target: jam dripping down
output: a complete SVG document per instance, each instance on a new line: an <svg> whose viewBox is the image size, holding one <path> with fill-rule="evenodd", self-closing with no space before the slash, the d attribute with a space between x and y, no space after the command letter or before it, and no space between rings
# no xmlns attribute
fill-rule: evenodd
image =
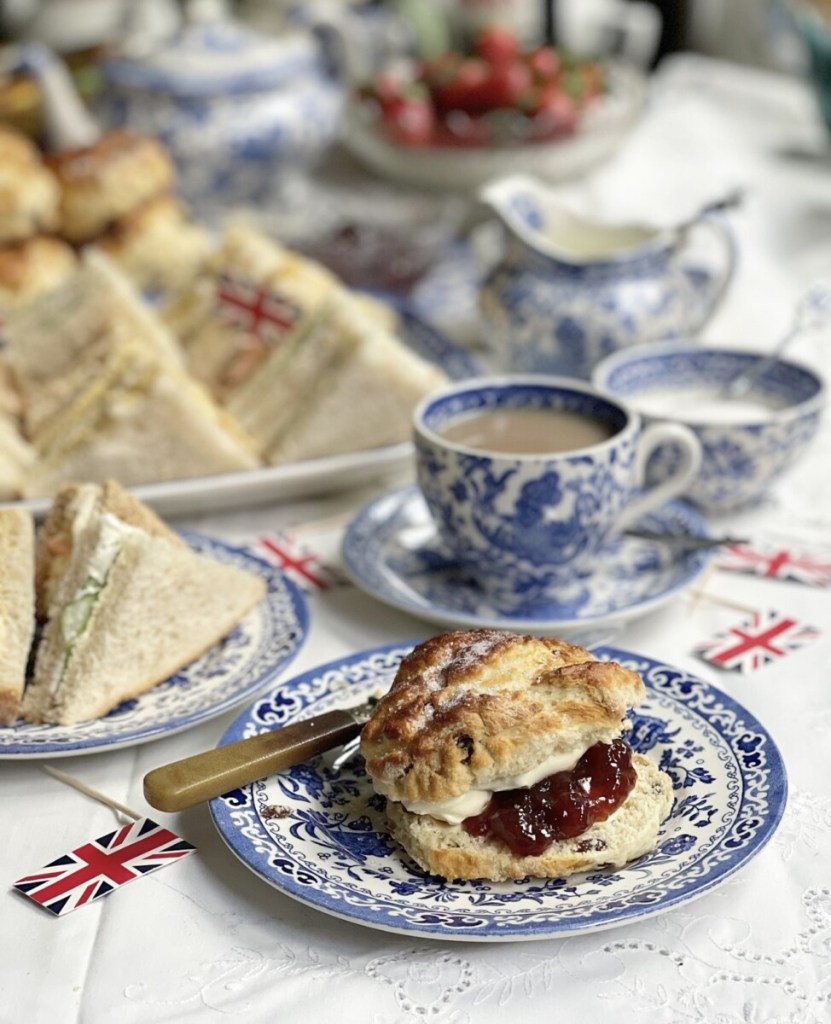
<svg viewBox="0 0 831 1024"><path fill-rule="evenodd" d="M592 824L604 820L620 806L634 787L637 776L631 760L632 749L625 740L617 739L610 744L597 743L586 751L571 770L554 773L530 787L496 792L482 813L464 820L463 827L469 835L490 837L501 841L517 856L540 856L552 842L574 838L586 831Z"/></svg>

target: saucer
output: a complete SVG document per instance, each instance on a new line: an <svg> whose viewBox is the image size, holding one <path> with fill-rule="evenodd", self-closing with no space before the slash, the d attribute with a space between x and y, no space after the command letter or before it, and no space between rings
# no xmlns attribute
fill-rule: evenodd
<svg viewBox="0 0 831 1024"><path fill-rule="evenodd" d="M711 551L682 549L678 545L626 536L611 540L599 553L596 564L554 601L522 607L500 607L442 547L418 485L408 485L381 495L365 505L346 528L342 545L343 567L353 582L376 599L427 621L456 628L503 628L540 633L555 633L562 638L585 642L588 635L617 627L664 604L693 584L709 563ZM661 534L707 536L705 520L684 503L675 501L644 517L637 526Z"/></svg>

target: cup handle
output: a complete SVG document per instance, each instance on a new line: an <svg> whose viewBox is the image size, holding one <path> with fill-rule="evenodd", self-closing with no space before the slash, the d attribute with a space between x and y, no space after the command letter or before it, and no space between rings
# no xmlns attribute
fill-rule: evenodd
<svg viewBox="0 0 831 1024"><path fill-rule="evenodd" d="M657 447L666 443L673 443L681 448L681 459L673 475L628 502L615 524L614 533L619 533L627 529L645 514L657 508L684 492L694 479L701 466L702 452L700 442L692 430L682 424L668 423L655 423L644 428L640 436L635 465L636 487L641 487L644 482L646 467L650 457Z"/></svg>
<svg viewBox="0 0 831 1024"><path fill-rule="evenodd" d="M693 316L687 326L689 333L697 333L712 318L722 301L734 277L738 258L738 247L734 231L725 216L720 211L712 211L702 215L688 230L692 231L703 228L708 229L715 234L723 246L725 263L720 275L717 279L711 292L707 297L707 302L703 312L697 317Z"/></svg>

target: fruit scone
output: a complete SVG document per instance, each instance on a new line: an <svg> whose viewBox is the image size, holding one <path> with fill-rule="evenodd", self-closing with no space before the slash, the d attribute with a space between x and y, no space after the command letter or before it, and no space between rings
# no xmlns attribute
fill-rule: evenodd
<svg viewBox="0 0 831 1024"><path fill-rule="evenodd" d="M630 725L626 710L641 702L646 692L641 676L615 662L598 661L588 650L563 641L492 630L447 632L418 645L402 662L391 687L362 731L361 750L375 790L386 797L390 833L424 870L447 879L520 879L528 876L559 877L603 866L618 867L652 850L673 801L671 780L652 760L633 751L625 737Z"/></svg>

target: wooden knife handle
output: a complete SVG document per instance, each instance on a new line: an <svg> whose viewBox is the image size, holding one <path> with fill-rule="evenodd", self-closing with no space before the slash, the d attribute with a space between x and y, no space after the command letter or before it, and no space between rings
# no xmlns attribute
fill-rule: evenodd
<svg viewBox="0 0 831 1024"><path fill-rule="evenodd" d="M152 770L144 776L144 795L152 807L164 811L176 811L184 809L260 779L345 743L357 736L362 728L348 712L335 710L167 764Z"/></svg>

